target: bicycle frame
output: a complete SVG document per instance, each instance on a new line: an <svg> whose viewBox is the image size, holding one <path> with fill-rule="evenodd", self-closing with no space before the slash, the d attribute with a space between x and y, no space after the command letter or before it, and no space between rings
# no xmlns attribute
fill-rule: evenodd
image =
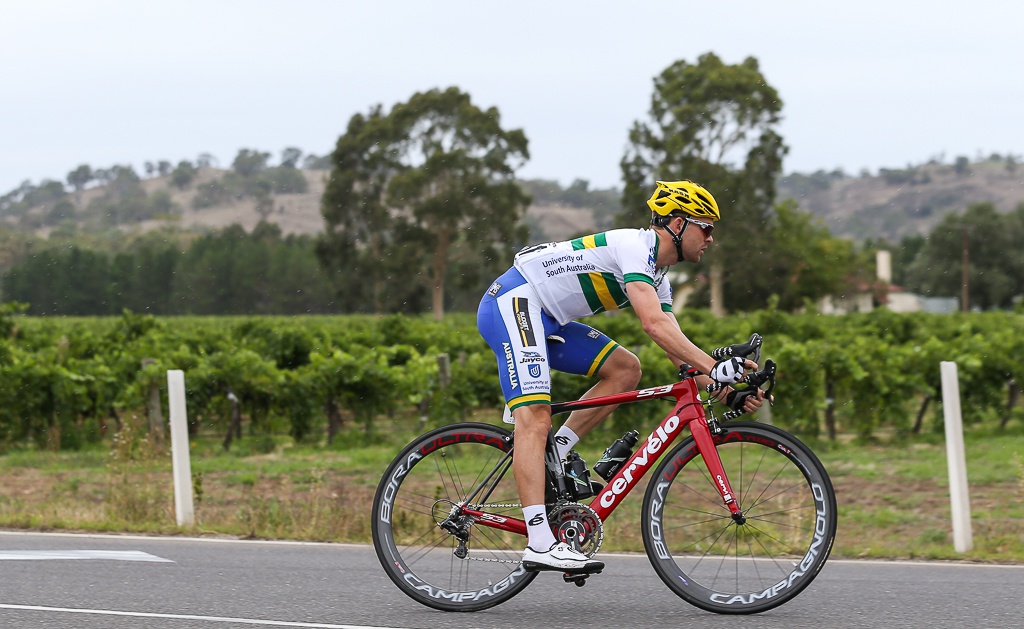
<svg viewBox="0 0 1024 629"><path fill-rule="evenodd" d="M593 499L588 506L595 511L602 521L606 520L687 426L723 500L735 520L742 522L743 516L713 441L697 386L693 378L688 378L674 384L568 402L552 404L552 414L590 408L671 397L677 399L674 408L636 449L602 490ZM476 519L477 524L523 535L527 534L526 523L520 519L496 515L464 507L461 512Z"/></svg>

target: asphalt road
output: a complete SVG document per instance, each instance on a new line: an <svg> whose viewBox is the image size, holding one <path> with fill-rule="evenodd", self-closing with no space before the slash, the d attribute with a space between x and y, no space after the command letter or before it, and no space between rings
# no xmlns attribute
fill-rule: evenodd
<svg viewBox="0 0 1024 629"><path fill-rule="evenodd" d="M754 616L719 616L693 608L671 593L658 579L643 555L601 555L609 567L582 588L563 583L557 574L544 574L514 600L489 610L470 614L443 613L419 605L397 590L382 571L370 546L191 539L0 532L0 628L209 629L268 627L510 628L603 627L883 628L1024 627L1024 566L1000 566L948 563L852 561L831 560L814 583L796 599L778 609Z"/></svg>

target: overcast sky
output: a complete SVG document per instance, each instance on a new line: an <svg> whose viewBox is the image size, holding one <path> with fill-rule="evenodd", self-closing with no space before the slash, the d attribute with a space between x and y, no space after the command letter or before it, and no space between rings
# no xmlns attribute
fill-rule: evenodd
<svg viewBox="0 0 1024 629"><path fill-rule="evenodd" d="M579 177L600 188L621 186L619 166L631 124L647 114L654 77L672 63L713 51L731 65L753 55L784 102L781 132L789 148L785 172L841 168L850 174L962 155L1024 153L1024 3L873 0L846 2L748 1L457 1L171 0L4 0L0 6L0 195L25 180L62 179L77 165L133 164L141 174L144 161L192 159L206 151L228 166L240 147L270 152L277 158L290 145L321 155L329 152L351 116L379 103L388 108L420 91L457 85L480 107L498 107L504 128L522 128L529 140L531 157L519 177L556 179L567 185Z"/></svg>

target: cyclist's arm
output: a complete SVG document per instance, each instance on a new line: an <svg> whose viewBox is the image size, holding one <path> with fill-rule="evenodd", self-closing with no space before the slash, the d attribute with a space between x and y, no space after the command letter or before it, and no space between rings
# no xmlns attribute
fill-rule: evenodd
<svg viewBox="0 0 1024 629"><path fill-rule="evenodd" d="M639 281L626 283L626 292L644 330L677 367L684 362L707 374L716 363L713 358L690 341L682 331L674 314L661 310L661 303L653 286ZM763 403L763 397L759 390L758 396L749 397L744 405L747 412L755 412ZM709 377L702 375L695 379L699 387L703 388L712 381ZM721 401L732 391L732 387L724 387L719 393Z"/></svg>
<svg viewBox="0 0 1024 629"><path fill-rule="evenodd" d="M756 395L746 397L743 404L743 410L747 413L754 413L763 405L764 401L763 391L760 389L756 389ZM723 403L727 402L729 396L734 390L732 386L725 385L711 395L718 401ZM703 375L698 375L695 380L699 388L703 389L713 382L710 377ZM667 357L678 368L680 364L687 361L678 358L666 352ZM678 321L672 313L664 313L677 328L678 326ZM679 333L683 334L681 328Z"/></svg>
<svg viewBox="0 0 1024 629"><path fill-rule="evenodd" d="M662 310L660 301L654 286L641 281L633 281L626 284L626 292L632 306L638 317L645 332L677 365L686 362L705 374L710 372L715 364L715 360L689 340L681 330L674 316Z"/></svg>

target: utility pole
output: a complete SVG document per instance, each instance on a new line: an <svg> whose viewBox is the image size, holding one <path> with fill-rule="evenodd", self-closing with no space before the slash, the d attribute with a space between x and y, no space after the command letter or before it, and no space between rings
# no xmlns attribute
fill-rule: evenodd
<svg viewBox="0 0 1024 629"><path fill-rule="evenodd" d="M970 312L969 297L969 232L967 227L964 227L962 233L962 278L961 311L965 313Z"/></svg>

